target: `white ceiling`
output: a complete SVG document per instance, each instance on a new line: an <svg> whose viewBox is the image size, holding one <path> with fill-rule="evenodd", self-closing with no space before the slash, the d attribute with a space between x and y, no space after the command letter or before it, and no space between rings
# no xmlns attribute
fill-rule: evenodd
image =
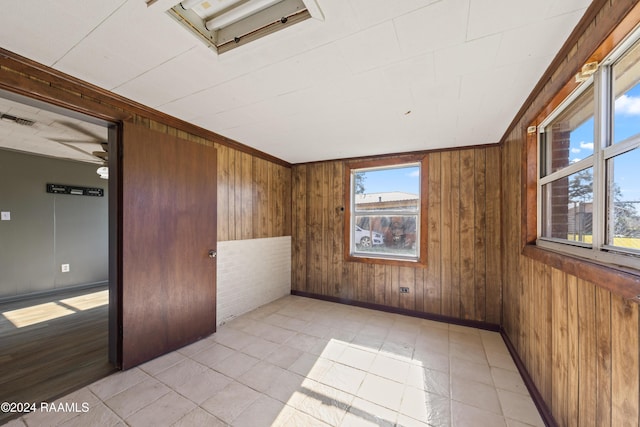
<svg viewBox="0 0 640 427"><path fill-rule="evenodd" d="M143 0L27 0L12 8L6 8L0 18L0 42L2 47L161 111L293 163L378 154L474 145L498 142L515 115L591 1L587 0L317 0L325 20L310 19L218 56L164 13L178 1L159 0L148 8Z"/></svg>
<svg viewBox="0 0 640 427"><path fill-rule="evenodd" d="M101 142L107 142L108 132L106 127L81 120L4 98L0 97L0 117L9 116L35 122L31 125L20 124L5 117L0 120L0 148L83 162L87 162L102 165L103 161L91 153L104 151Z"/></svg>

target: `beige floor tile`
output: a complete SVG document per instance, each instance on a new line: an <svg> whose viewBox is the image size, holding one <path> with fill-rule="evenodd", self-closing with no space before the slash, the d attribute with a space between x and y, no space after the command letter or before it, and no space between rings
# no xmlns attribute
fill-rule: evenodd
<svg viewBox="0 0 640 427"><path fill-rule="evenodd" d="M139 368L148 374L154 376L167 369L185 360L187 357L177 352L172 352L156 358L139 366Z"/></svg>
<svg viewBox="0 0 640 427"><path fill-rule="evenodd" d="M230 378L238 378L250 369L260 361L259 359L240 352L235 352L234 354L216 364L212 369L225 375Z"/></svg>
<svg viewBox="0 0 640 427"><path fill-rule="evenodd" d="M80 414L58 425L61 427L75 427L98 426L104 427L125 426L125 422L110 409L102 403L98 404L98 405L91 407L89 411Z"/></svg>
<svg viewBox="0 0 640 427"><path fill-rule="evenodd" d="M292 397L296 391L300 389L305 378L302 376L287 370L283 370L274 380L264 393L286 404Z"/></svg>
<svg viewBox="0 0 640 427"><path fill-rule="evenodd" d="M194 360L202 364L211 368L215 368L217 364L236 353L236 351L220 344L216 343L213 345L189 357Z"/></svg>
<svg viewBox="0 0 640 427"><path fill-rule="evenodd" d="M254 389L263 393L269 389L273 383L285 370L277 366L264 361L260 361L242 375L237 378L238 381Z"/></svg>
<svg viewBox="0 0 640 427"><path fill-rule="evenodd" d="M452 404L452 425L455 427L467 427L471 426L476 427L506 427L505 419L500 415L458 402L454 401Z"/></svg>
<svg viewBox="0 0 640 427"><path fill-rule="evenodd" d="M343 427L371 427L375 426L384 427L390 427L394 426L398 416L397 412L391 410L366 400L355 398L344 417L340 426Z"/></svg>
<svg viewBox="0 0 640 427"><path fill-rule="evenodd" d="M235 427L269 427L275 424L284 422L287 414L280 415L286 405L264 394L250 405L234 420L233 425Z"/></svg>
<svg viewBox="0 0 640 427"><path fill-rule="evenodd" d="M113 396L105 401L106 405L118 415L123 418L127 418L133 414L171 391L168 387L154 378L150 378L129 388Z"/></svg>
<svg viewBox="0 0 640 427"><path fill-rule="evenodd" d="M285 344L280 344L273 352L264 359L265 361L285 369L288 369L305 353L300 350L290 347Z"/></svg>
<svg viewBox="0 0 640 427"><path fill-rule="evenodd" d="M241 350L245 347L253 343L255 338L254 336L243 331L223 326L212 336L213 341L235 350Z"/></svg>
<svg viewBox="0 0 640 427"><path fill-rule="evenodd" d="M116 394L125 390L150 378L150 376L137 367L130 370L117 372L88 386L89 390L99 398L105 400Z"/></svg>
<svg viewBox="0 0 640 427"><path fill-rule="evenodd" d="M232 423L234 419L256 400L261 397L260 393L250 388L243 384L234 381L219 392L201 404L201 407L218 418L230 424Z"/></svg>
<svg viewBox="0 0 640 427"><path fill-rule="evenodd" d="M357 393L357 396L363 399L392 410L396 411L400 410L400 406L404 389L404 385L372 374L367 374L360 388Z"/></svg>
<svg viewBox="0 0 640 427"><path fill-rule="evenodd" d="M337 362L352 367L363 370L367 370L371 367L377 354L367 351L352 346L348 346L336 359Z"/></svg>
<svg viewBox="0 0 640 427"><path fill-rule="evenodd" d="M254 338L254 342L243 348L242 352L253 357L261 360L266 358L275 351L279 348L279 344L266 340L257 337Z"/></svg>
<svg viewBox="0 0 640 427"><path fill-rule="evenodd" d="M196 403L201 403L218 392L231 382L231 379L203 365L191 360L186 360L176 365L171 369L163 372L156 377L174 390Z"/></svg>
<svg viewBox="0 0 640 427"><path fill-rule="evenodd" d="M461 402L502 416L502 410L496 389L492 386L458 377L453 377L451 381L451 398L455 401Z"/></svg>
<svg viewBox="0 0 640 427"><path fill-rule="evenodd" d="M405 361L390 357L383 354L377 354L368 371L378 376L402 383L406 382L410 372L414 375L422 377L422 373L418 372L420 368Z"/></svg>
<svg viewBox="0 0 640 427"><path fill-rule="evenodd" d="M294 408L286 407L280 415L272 427L325 427L334 426L334 424L328 424L317 419L305 413Z"/></svg>
<svg viewBox="0 0 640 427"><path fill-rule="evenodd" d="M175 423L174 423L172 427L192 427L196 426L217 427L226 427L227 424L210 414L201 408L199 407L188 413L183 417Z"/></svg>
<svg viewBox="0 0 640 427"><path fill-rule="evenodd" d="M451 374L452 378L457 377L479 382L484 383L489 385L493 385L493 379L490 368L486 363L476 363L472 361L462 359L450 358L450 364Z"/></svg>
<svg viewBox="0 0 640 427"><path fill-rule="evenodd" d="M513 371L500 368L492 367L491 370L492 375L496 388L510 391L528 396L529 394L525 384L519 373Z"/></svg>
<svg viewBox="0 0 640 427"><path fill-rule="evenodd" d="M90 401L89 413L30 414L11 423L16 426L74 425L189 426L334 426L508 426L512 427L541 426L542 421L499 333L293 296L287 296L230 321L210 337L132 369L108 377L64 398L76 402Z"/></svg>
<svg viewBox="0 0 640 427"><path fill-rule="evenodd" d="M188 357L190 357L197 353L202 351L214 345L215 345L215 341L211 337L207 337L187 346L180 348L177 352Z"/></svg>
<svg viewBox="0 0 640 427"><path fill-rule="evenodd" d="M536 426L543 426L544 424L532 400L527 396L509 391L505 390L498 390L497 392L502 406L505 417L531 425Z"/></svg>
<svg viewBox="0 0 640 427"><path fill-rule="evenodd" d="M334 426L339 425L353 401L354 396L350 394L317 382L311 381L305 381L302 391L305 397L303 400L296 408L324 422Z"/></svg>
<svg viewBox="0 0 640 427"><path fill-rule="evenodd" d="M177 393L172 391L134 414L125 420L131 427L150 427L167 426L176 422L182 418L187 414L196 408L195 404Z"/></svg>
<svg viewBox="0 0 640 427"><path fill-rule="evenodd" d="M412 360L419 365L429 369L432 369L447 373L450 373L450 359L448 355L448 349L444 354L436 350L428 349L415 349Z"/></svg>
<svg viewBox="0 0 640 427"><path fill-rule="evenodd" d="M317 354L321 354L324 347L328 341L320 338L302 333L298 333L285 342L289 346L305 352L309 352Z"/></svg>
<svg viewBox="0 0 640 427"><path fill-rule="evenodd" d="M333 363L319 379L322 383L342 391L355 395L359 389L366 375L365 371L360 370L344 365L337 363Z"/></svg>

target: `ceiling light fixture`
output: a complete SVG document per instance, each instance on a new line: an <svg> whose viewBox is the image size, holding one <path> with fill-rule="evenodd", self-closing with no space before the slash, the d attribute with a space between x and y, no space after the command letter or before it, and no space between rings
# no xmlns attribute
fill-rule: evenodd
<svg viewBox="0 0 640 427"><path fill-rule="evenodd" d="M100 177L102 179L108 179L109 177L109 172L108 167L104 166L100 167L99 167L96 172Z"/></svg>
<svg viewBox="0 0 640 427"><path fill-rule="evenodd" d="M169 15L204 42L213 50L220 54L312 17L319 20L325 19L315 0L219 0L214 4L209 0L185 0L166 11Z"/></svg>
<svg viewBox="0 0 640 427"><path fill-rule="evenodd" d="M226 27L261 11L281 1L279 0L250 0L237 6L227 12L214 17L206 21L205 26L208 30L213 31Z"/></svg>

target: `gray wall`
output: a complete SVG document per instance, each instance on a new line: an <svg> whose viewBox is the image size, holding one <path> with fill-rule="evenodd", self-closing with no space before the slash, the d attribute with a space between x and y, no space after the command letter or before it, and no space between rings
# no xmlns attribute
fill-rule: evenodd
<svg viewBox="0 0 640 427"><path fill-rule="evenodd" d="M0 221L0 298L12 297L36 292L49 291L75 286L108 281L108 182L99 178L96 172L97 166L89 164L29 155L0 149L0 210L11 212L11 221ZM96 197L46 193L46 183L51 183L104 188L105 197ZM62 263L70 265L70 272L61 273Z"/></svg>

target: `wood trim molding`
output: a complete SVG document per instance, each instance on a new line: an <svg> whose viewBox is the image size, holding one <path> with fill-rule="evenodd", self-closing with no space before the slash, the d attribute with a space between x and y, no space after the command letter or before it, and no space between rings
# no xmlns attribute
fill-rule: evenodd
<svg viewBox="0 0 640 427"><path fill-rule="evenodd" d="M109 121L131 121L134 114L153 120L185 132L214 142L271 162L290 168L291 164L281 159L180 119L176 118L74 77L4 49L0 48L0 88L32 98Z"/></svg>
<svg viewBox="0 0 640 427"><path fill-rule="evenodd" d="M418 268L426 268L427 255L428 213L428 156L425 154L411 154L394 157L377 157L373 159L366 160L345 162L344 183L344 203L345 215L343 239L344 243L344 253L345 261L372 264L394 265ZM351 229L351 170L354 169L386 166L401 165L407 163L417 163L418 161L421 165L420 200L420 241L418 242L420 251L420 255L418 261L406 261L408 260L368 257L358 257L351 255L350 237Z"/></svg>
<svg viewBox="0 0 640 427"><path fill-rule="evenodd" d="M556 252L533 244L529 244L524 247L522 254L530 258L577 277L590 282L613 293L640 304L640 272L634 270L602 263L577 257L563 253Z"/></svg>
<svg viewBox="0 0 640 427"><path fill-rule="evenodd" d="M545 426L550 427L556 427L558 425L550 410L536 386L508 335L504 329L500 327L500 334L526 386L533 401L536 406Z"/></svg>

